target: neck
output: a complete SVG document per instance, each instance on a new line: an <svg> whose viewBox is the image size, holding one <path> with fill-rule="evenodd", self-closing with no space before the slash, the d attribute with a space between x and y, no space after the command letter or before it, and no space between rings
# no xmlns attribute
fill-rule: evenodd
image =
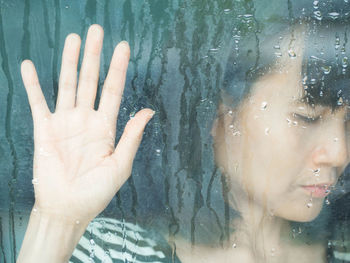
<svg viewBox="0 0 350 263"><path fill-rule="evenodd" d="M257 258L258 263L262 259L276 258L282 255L282 244L289 239L290 227L289 222L284 219L277 217L260 207L253 207L253 205L241 206L238 210L240 213L241 217L233 222L233 226L235 230L230 240L235 243L234 246L242 246L249 249Z"/></svg>

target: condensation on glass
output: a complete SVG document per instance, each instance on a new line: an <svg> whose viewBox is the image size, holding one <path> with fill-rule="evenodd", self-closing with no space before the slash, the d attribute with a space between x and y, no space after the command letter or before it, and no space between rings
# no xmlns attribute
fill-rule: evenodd
<svg viewBox="0 0 350 263"><path fill-rule="evenodd" d="M275 245L261 243L265 230L269 231L266 220L284 218L292 223L286 237L310 244L314 242L323 245L333 263L350 261L350 180L346 170L349 133L346 126L350 87L349 58L350 54L349 33L350 5L347 1L260 1L202 1L159 0L137 1L125 0L111 1L5 0L0 3L0 241L0 262L14 262L19 251L34 200L32 181L33 135L31 114L20 75L20 61L29 58L35 62L49 108L54 109L64 37L73 31L84 37L89 26L94 23L102 25L105 31L100 80L103 84L114 47L120 40L127 40L131 48L131 55L123 101L118 122L117 138L130 116L143 107L149 107L156 111L156 115L146 129L141 146L135 160L132 175L101 216L89 228L91 236L80 244L88 249L84 258L98 261L102 252L107 257L117 255L125 262L133 262L124 255L125 246L121 245L120 254L115 254L118 248L109 247L102 251L96 250L97 242L92 229L99 229L107 240L111 240L115 230L110 230L110 218L122 222L120 231L126 234L129 224L158 233L175 252L174 241L179 237L193 247L210 246L223 248L227 251L248 245L264 251L266 262L278 256L281 248ZM245 243L237 239L234 233L248 224L254 225L258 217L261 228L253 229ZM263 212L252 217L251 211Z"/></svg>

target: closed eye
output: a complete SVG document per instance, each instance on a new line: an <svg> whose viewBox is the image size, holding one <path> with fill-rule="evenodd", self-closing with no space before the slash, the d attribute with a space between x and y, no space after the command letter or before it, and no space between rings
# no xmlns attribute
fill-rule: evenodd
<svg viewBox="0 0 350 263"><path fill-rule="evenodd" d="M320 114L319 116L309 116L303 115L296 113L294 113L293 116L302 121L306 123L314 123L318 122L321 118Z"/></svg>

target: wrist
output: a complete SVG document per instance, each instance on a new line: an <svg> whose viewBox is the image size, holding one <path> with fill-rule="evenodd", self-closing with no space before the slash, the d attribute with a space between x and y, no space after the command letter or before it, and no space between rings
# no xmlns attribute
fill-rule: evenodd
<svg viewBox="0 0 350 263"><path fill-rule="evenodd" d="M29 221L27 229L17 263L46 262L58 263L59 262L68 262L74 249L84 232L89 222L81 222L77 220L73 221L71 219L49 213L47 213L33 209Z"/></svg>
<svg viewBox="0 0 350 263"><path fill-rule="evenodd" d="M50 222L50 224L59 227L68 227L73 230L77 230L78 231L86 228L92 219L71 216L65 215L56 211L49 211L38 208L37 209L35 205L34 206L31 212L30 218L37 221L44 222Z"/></svg>

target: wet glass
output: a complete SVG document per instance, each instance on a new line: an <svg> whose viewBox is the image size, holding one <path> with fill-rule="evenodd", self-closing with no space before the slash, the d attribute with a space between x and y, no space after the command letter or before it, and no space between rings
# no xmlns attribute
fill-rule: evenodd
<svg viewBox="0 0 350 263"><path fill-rule="evenodd" d="M127 0L101 1L15 0L0 3L0 238L0 262L16 262L34 200L33 179L33 124L30 110L20 73L20 62L29 58L35 63L48 106L54 111L58 90L58 80L64 39L71 31L79 34L84 42L89 25L96 23L102 26L105 32L96 107L98 103L114 47L121 39L129 42L131 54L124 94L117 125L117 141L121 135L126 122L140 109L148 107L156 112L146 129L133 165L132 175L103 212L89 226L73 254L71 262L188 262L222 262L239 259L243 262L277 262L287 257L298 262L350 262L350 209L349 144L350 46L349 42L350 4L347 0L301 1L197 1L163 0L133 1Z"/></svg>

